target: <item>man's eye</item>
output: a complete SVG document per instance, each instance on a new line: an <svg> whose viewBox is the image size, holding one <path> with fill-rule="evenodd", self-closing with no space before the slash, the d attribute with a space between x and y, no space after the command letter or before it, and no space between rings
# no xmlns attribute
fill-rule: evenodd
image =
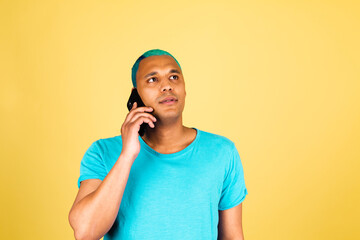
<svg viewBox="0 0 360 240"><path fill-rule="evenodd" d="M156 79L154 78L150 78L148 81L152 80L150 79Z"/></svg>
<svg viewBox="0 0 360 240"><path fill-rule="evenodd" d="M170 77L176 77L177 80L178 78L178 76L177 75L173 75Z"/></svg>

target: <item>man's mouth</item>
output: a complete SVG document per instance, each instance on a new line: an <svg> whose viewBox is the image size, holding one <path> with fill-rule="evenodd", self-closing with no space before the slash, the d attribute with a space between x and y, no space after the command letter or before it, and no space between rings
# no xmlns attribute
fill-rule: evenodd
<svg viewBox="0 0 360 240"><path fill-rule="evenodd" d="M166 100L159 103L161 104L165 104L170 105L168 104L173 104L178 101L173 99L171 100Z"/></svg>
<svg viewBox="0 0 360 240"><path fill-rule="evenodd" d="M174 97L171 96L167 97L160 102L161 103L168 103L175 102L178 100Z"/></svg>

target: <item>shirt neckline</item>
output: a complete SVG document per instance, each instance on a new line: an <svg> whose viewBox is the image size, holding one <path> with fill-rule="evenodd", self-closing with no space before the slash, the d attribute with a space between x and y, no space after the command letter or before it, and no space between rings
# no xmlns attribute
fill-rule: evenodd
<svg viewBox="0 0 360 240"><path fill-rule="evenodd" d="M188 152L196 145L200 136L200 130L194 127L191 128L194 129L195 129L197 133L195 139L185 148L177 152L168 154L160 153L151 148L142 138L140 135L138 137L141 144L141 147L145 149L148 152L157 157L162 158L175 158L187 153Z"/></svg>

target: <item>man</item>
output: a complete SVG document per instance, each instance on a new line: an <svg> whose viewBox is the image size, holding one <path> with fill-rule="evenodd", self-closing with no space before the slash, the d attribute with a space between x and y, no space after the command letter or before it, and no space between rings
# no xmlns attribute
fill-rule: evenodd
<svg viewBox="0 0 360 240"><path fill-rule="evenodd" d="M121 128L121 135L95 141L87 150L81 162L78 184L79 190L69 215L69 221L76 239L100 239L103 235L105 239L150 239L163 240L192 239L196 240L223 239L244 239L242 227L242 202L247 194L242 164L234 142L225 137L197 129L183 126L182 117L186 95L184 78L179 62L169 53L158 48L146 52L138 58L132 69L133 86L136 87L145 107L138 107L135 102ZM142 123L146 124L145 134L141 137L138 132Z"/></svg>

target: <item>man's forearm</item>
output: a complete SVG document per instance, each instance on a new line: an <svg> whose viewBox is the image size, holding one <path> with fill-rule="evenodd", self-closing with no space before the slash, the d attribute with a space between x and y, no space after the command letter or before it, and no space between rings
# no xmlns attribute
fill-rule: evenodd
<svg viewBox="0 0 360 240"><path fill-rule="evenodd" d="M109 231L115 220L118 213L122 198L128 179L132 164L132 162L127 156L121 155L120 156L116 163L95 191L89 194L78 202L73 208L69 216L71 225L74 230L76 239L99 239L105 235Z"/></svg>

